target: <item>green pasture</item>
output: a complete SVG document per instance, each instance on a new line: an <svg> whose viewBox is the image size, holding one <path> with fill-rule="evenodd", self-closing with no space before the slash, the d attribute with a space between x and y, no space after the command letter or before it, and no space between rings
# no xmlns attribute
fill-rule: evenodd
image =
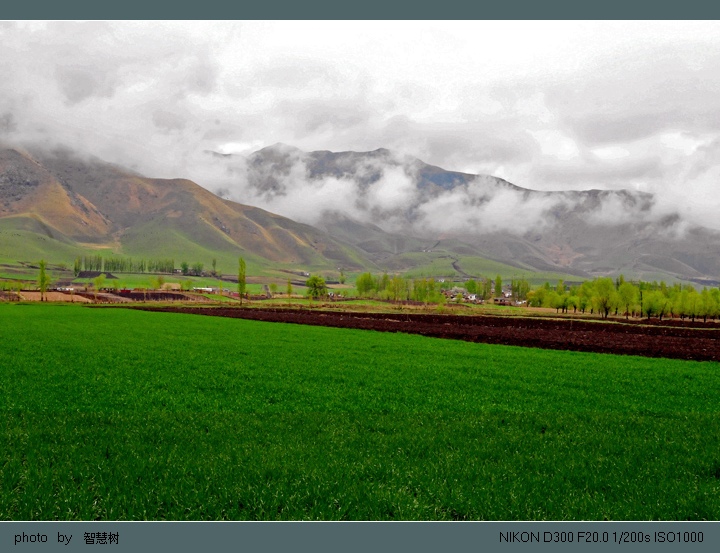
<svg viewBox="0 0 720 553"><path fill-rule="evenodd" d="M156 520L285 519L573 520L720 519L720 364L502 347L405 335L104 308L0 303L0 520Z"/></svg>

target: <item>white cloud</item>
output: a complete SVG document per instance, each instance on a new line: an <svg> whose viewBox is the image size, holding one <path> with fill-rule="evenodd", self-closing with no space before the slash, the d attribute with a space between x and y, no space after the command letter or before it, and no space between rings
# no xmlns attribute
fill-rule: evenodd
<svg viewBox="0 0 720 553"><path fill-rule="evenodd" d="M423 217L418 230L432 231L438 233L456 233L468 235L505 231L521 235L532 229L543 229L549 222L547 212L558 205L559 201L541 198L526 199L521 192L510 190L494 190L490 193L471 188L459 188L441 195L437 200L422 205L419 210Z"/></svg>
<svg viewBox="0 0 720 553"><path fill-rule="evenodd" d="M695 153L699 147L703 145L705 141L689 134L680 132L671 132L662 134L658 138L660 143L668 149L678 152L684 156L689 156Z"/></svg>
<svg viewBox="0 0 720 553"><path fill-rule="evenodd" d="M282 22L22 22L0 25L0 141L31 141L66 145L157 177L189 176L208 188L241 191L243 198L254 199L238 180L243 178L203 152L242 153L281 141L306 150L365 151L385 147L451 170L499 175L521 186L540 189L627 188L647 190L661 195L658 205L673 205L687 217L710 224L715 218L715 143L720 137L720 25L716 22L551 22L543 21L403 22L286 21ZM342 178L307 189L308 197L294 197L295 191L263 205L306 220L316 218L335 188L348 196L348 201L338 200L355 214L362 201L382 212L380 199L393 211L417 200L403 175L390 173L365 195ZM442 198L448 226L480 218L497 226L491 211L469 209L460 193ZM428 208L428 222L441 222ZM523 220L534 220L532 213L521 210Z"/></svg>
<svg viewBox="0 0 720 553"><path fill-rule="evenodd" d="M539 130L537 131L531 131L532 136L538 141L542 154L561 161L568 161L579 157L580 151L577 145L573 139L564 135L556 130Z"/></svg>
<svg viewBox="0 0 720 553"><path fill-rule="evenodd" d="M602 147L591 149L592 154L603 160L611 160L627 158L630 156L630 152L628 151L627 147L618 145L613 145Z"/></svg>

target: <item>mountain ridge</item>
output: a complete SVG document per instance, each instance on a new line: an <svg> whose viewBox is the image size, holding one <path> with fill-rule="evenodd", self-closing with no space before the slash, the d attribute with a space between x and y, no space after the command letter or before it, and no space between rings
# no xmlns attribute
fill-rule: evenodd
<svg viewBox="0 0 720 553"><path fill-rule="evenodd" d="M189 179L158 179L64 150L45 151L38 148L5 148L0 151L0 234L12 231L29 233L37 243L42 235L70 247L97 247L125 255L167 255L179 260L189 256L221 257L226 264L242 255L256 266L305 266L311 268L427 273L444 270L472 276L489 262L505 264L506 271L558 273L582 278L621 273L631 278L713 280L720 275L720 233L699 227L682 228L682 221L672 214L653 220L654 198L651 194L627 190L540 191L524 188L496 177L449 171L382 148L367 152L304 151L280 143L244 156L208 152L215 164L234 164L235 172L241 160L247 172L245 195L273 205L273 201L301 194L320 183L330 191L339 182L352 197L338 199L318 215L314 226L263 209L221 198Z"/></svg>
<svg viewBox="0 0 720 553"><path fill-rule="evenodd" d="M49 229L49 237L68 242L97 245L126 255L161 254L183 260L182 242L201 244L207 257L219 252L229 258L243 256L283 264L305 264L310 266L351 265L361 268L368 264L322 231L257 208L222 199L188 179L152 179L100 161L81 159L61 150L48 153L34 151L32 155L5 150L0 155L0 218L6 220L36 218ZM40 199L52 192L52 206Z"/></svg>

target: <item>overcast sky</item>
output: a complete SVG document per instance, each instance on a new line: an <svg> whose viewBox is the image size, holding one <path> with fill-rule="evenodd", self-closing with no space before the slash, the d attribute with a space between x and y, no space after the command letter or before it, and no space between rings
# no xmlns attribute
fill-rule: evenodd
<svg viewBox="0 0 720 553"><path fill-rule="evenodd" d="M387 148L447 169L500 176L520 186L544 190L623 188L653 192L697 222L716 227L720 148L720 23L714 22L367 22L49 22L0 22L0 141L11 143L27 140L66 145L157 177L188 177L213 190L221 184L201 152L246 153L281 141L305 150L360 151Z"/></svg>

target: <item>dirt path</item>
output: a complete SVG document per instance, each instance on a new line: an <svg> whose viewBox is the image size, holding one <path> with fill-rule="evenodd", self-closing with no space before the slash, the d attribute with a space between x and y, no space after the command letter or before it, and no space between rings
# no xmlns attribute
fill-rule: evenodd
<svg viewBox="0 0 720 553"><path fill-rule="evenodd" d="M453 260L452 265L453 269L457 272L459 276L464 277L469 277L469 275L462 270L459 264L459 260L456 258L452 258Z"/></svg>
<svg viewBox="0 0 720 553"><path fill-rule="evenodd" d="M265 321L420 334L426 336L455 339L477 342L554 349L710 361L720 361L720 324L713 323L692 327L686 325L605 323L576 320L486 316L466 316L431 314L332 312L302 309L251 308L137 307L146 310L228 317Z"/></svg>

